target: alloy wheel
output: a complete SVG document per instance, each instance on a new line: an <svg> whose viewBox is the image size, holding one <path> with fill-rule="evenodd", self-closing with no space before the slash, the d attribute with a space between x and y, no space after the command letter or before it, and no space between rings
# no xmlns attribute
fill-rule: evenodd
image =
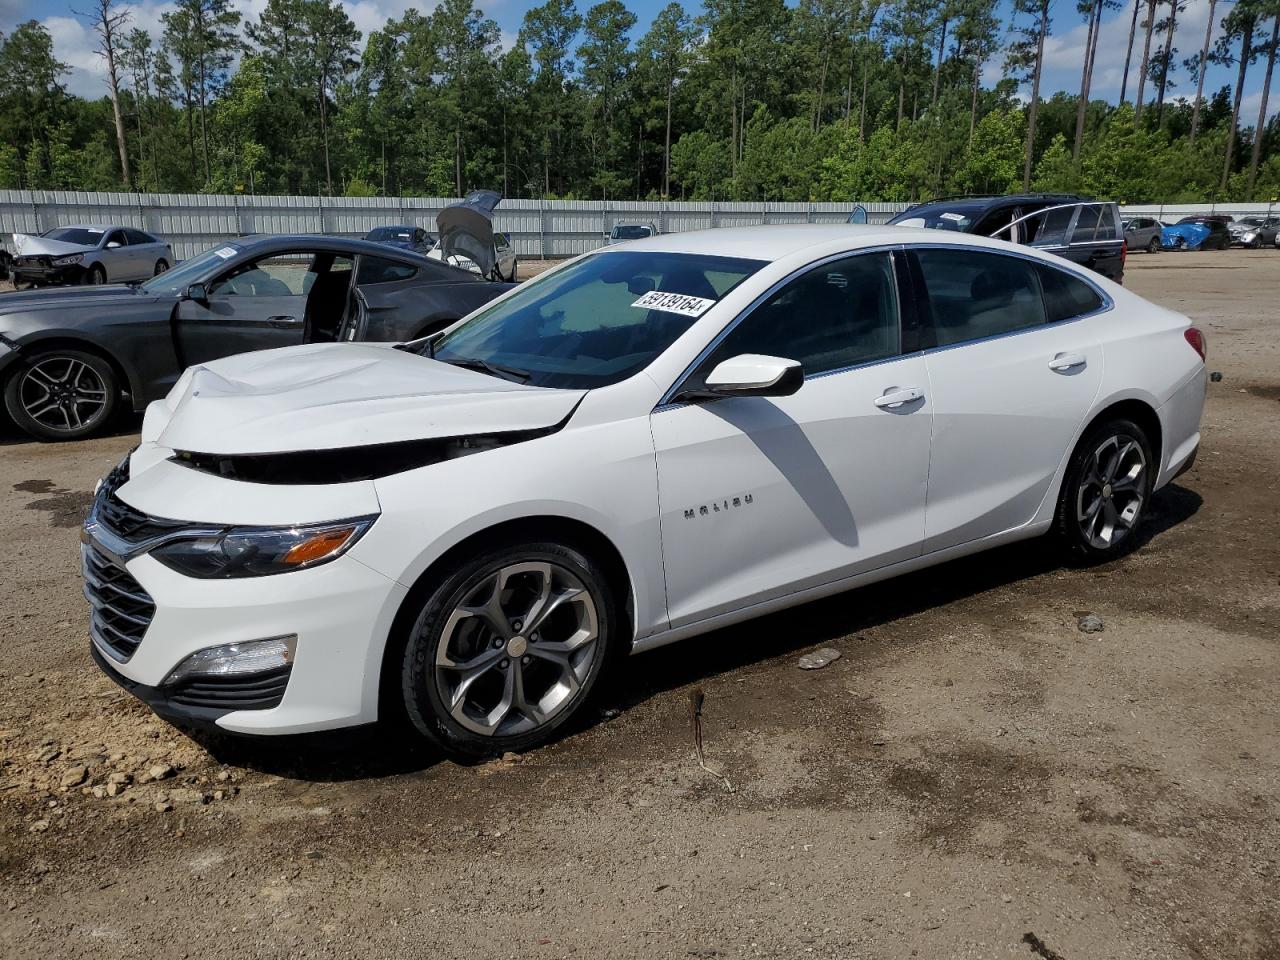
<svg viewBox="0 0 1280 960"><path fill-rule="evenodd" d="M1146 459L1142 446L1136 438L1119 432L1104 439L1087 461L1076 495L1076 513L1081 533L1087 543L1097 549L1104 550L1112 548L1127 536L1136 524L1144 504L1146 487Z"/></svg>
<svg viewBox="0 0 1280 960"><path fill-rule="evenodd" d="M503 737L525 734L543 726L563 711L576 699L603 648L596 604L589 590L573 572L547 560L510 563L476 578L444 622L432 666L437 692L451 717L464 728L481 736Z"/></svg>
<svg viewBox="0 0 1280 960"><path fill-rule="evenodd" d="M19 399L24 410L31 419L51 430L64 432L82 429L100 416L108 404L108 390L100 375L83 361L73 357L51 356L40 360L24 372L19 387Z"/></svg>

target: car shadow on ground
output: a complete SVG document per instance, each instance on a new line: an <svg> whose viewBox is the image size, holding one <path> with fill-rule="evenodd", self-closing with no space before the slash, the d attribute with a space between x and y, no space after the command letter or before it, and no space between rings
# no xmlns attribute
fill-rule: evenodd
<svg viewBox="0 0 1280 960"><path fill-rule="evenodd" d="M597 709L565 731L568 736L600 722L601 718L636 706L661 693L894 621L1061 568L1062 556L1050 538L1043 537L986 551L978 564L971 558L959 559L709 633L694 642L678 643L638 656ZM355 781L421 772L444 760L439 752L399 725L379 724L347 730L282 737L245 738L204 731L187 732L218 761L292 779L320 782ZM1199 493L1172 483L1153 498L1148 515L1130 549L1137 550L1193 516L1203 503Z"/></svg>

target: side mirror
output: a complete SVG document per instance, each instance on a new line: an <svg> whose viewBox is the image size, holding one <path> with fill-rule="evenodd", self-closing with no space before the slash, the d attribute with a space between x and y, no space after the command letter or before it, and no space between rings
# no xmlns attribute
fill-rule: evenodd
<svg viewBox="0 0 1280 960"><path fill-rule="evenodd" d="M205 285L197 283L189 286L186 291L186 299L200 303L208 303L208 294Z"/></svg>
<svg viewBox="0 0 1280 960"><path fill-rule="evenodd" d="M796 360L753 354L742 354L726 360L717 365L706 378L704 396L747 396L778 397L789 396L797 392L804 383L803 366Z"/></svg>
<svg viewBox="0 0 1280 960"><path fill-rule="evenodd" d="M106 245L106 249L114 249L119 248L123 245L117 241L109 241Z"/></svg>

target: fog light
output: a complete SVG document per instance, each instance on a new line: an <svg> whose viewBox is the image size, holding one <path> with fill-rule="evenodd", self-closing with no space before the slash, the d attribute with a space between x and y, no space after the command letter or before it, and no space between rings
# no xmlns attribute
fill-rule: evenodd
<svg viewBox="0 0 1280 960"><path fill-rule="evenodd" d="M200 650L189 656L170 672L162 685L169 686L194 678L221 677L239 677L267 672L290 666L294 660L297 638L293 634L279 637L221 645Z"/></svg>

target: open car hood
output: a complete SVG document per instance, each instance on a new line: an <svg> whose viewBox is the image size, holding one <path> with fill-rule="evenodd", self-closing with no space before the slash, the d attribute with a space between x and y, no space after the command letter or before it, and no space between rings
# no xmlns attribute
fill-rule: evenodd
<svg viewBox="0 0 1280 960"><path fill-rule="evenodd" d="M462 201L441 210L436 219L439 235L437 246L444 260L454 257L464 258L475 263L483 276L490 276L495 265L492 212L501 201L500 195L493 191L473 191Z"/></svg>
<svg viewBox="0 0 1280 960"><path fill-rule="evenodd" d="M37 236L15 233L13 239L15 249L18 255L23 256L41 255L54 256L62 256L78 253L84 253L96 250L95 246L84 245L69 243Z"/></svg>
<svg viewBox="0 0 1280 960"><path fill-rule="evenodd" d="M480 436L554 427L569 415L586 391L529 387L475 371L459 368L383 344L319 344L242 354L188 369L167 397L150 405L143 426L143 439L171 449L211 454L241 455L341 449L440 438Z"/></svg>

